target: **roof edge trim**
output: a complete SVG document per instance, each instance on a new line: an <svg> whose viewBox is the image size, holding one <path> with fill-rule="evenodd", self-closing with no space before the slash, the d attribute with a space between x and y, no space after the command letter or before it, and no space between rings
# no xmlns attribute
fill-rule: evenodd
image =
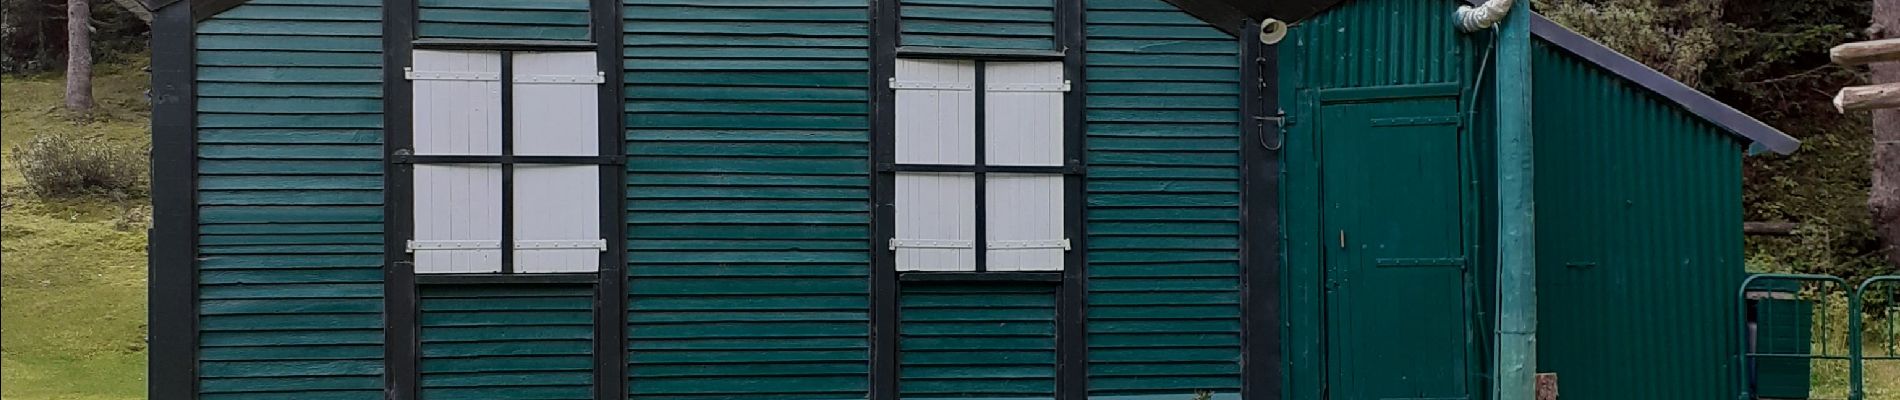
<svg viewBox="0 0 1900 400"><path fill-rule="evenodd" d="M1231 36L1242 37L1241 33L1249 20L1248 14L1235 7L1229 1L1221 0L1163 0L1164 2L1209 24Z"/></svg>
<svg viewBox="0 0 1900 400"><path fill-rule="evenodd" d="M1800 148L1800 141L1732 107L1597 42L1549 20L1540 14L1533 14L1531 30L1534 35L1617 76L1649 90L1679 105L1689 112L1775 153L1788 154Z"/></svg>

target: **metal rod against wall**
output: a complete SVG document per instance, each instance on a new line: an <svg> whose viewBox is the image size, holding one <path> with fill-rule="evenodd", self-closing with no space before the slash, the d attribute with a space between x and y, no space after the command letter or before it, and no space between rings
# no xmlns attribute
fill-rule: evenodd
<svg viewBox="0 0 1900 400"><path fill-rule="evenodd" d="M1498 195L1498 302L1497 349L1494 370L1494 400L1531 400L1535 397L1536 349L1536 296L1534 176L1533 146L1532 141L1530 35L1531 14L1527 2L1515 2L1499 28L1497 45L1496 124Z"/></svg>

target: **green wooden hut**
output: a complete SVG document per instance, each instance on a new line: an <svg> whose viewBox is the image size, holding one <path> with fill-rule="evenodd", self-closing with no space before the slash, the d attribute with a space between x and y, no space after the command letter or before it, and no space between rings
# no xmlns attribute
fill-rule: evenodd
<svg viewBox="0 0 1900 400"><path fill-rule="evenodd" d="M1501 196L1535 194L1536 370L1559 374L1566 399L1712 399L1737 397L1733 288L1742 280L1740 158L1753 150L1793 152L1796 140L1539 16L1528 19L1530 77L1499 73L1500 34L1455 28L1453 0L153 0L155 227L151 236L151 397L157 399L1116 399L1489 399L1498 322L1496 288L1500 249ZM1534 118L1535 193L1502 192L1519 169L1498 167L1500 105L1528 107ZM1535 87L1531 103L1497 100L1498 87Z"/></svg>

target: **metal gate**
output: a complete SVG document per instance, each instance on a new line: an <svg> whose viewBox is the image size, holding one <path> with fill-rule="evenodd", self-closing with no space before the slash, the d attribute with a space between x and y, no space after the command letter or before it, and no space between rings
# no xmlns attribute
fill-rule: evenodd
<svg viewBox="0 0 1900 400"><path fill-rule="evenodd" d="M1803 274L1761 274L1746 278L1739 291L1735 311L1741 323L1738 376L1744 399L1831 399L1862 400L1867 398L1865 369L1869 363L1900 363L1900 275L1877 276L1852 287L1841 277ZM1866 326L1869 315L1876 317L1876 326Z"/></svg>

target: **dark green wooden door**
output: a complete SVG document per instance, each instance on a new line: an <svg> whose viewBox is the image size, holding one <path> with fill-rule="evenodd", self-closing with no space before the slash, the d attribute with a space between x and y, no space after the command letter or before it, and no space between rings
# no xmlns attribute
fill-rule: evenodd
<svg viewBox="0 0 1900 400"><path fill-rule="evenodd" d="M1465 246L1465 177L1456 103L1454 98L1423 98L1322 106L1320 126L1324 213L1326 313L1329 399L1340 400L1441 399L1469 398L1470 357Z"/></svg>

